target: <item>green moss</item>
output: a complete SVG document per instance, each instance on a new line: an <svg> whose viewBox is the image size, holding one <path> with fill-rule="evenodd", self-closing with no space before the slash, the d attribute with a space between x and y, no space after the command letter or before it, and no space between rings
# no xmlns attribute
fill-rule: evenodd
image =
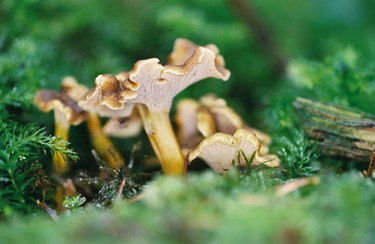
<svg viewBox="0 0 375 244"><path fill-rule="evenodd" d="M51 219L40 217L27 220L14 220L0 227L0 235L3 241L14 243L28 240L32 243L51 241L58 243L81 241L85 243L92 242L97 243L105 241L118 242L128 241L133 242L218 242L222 243L247 242L267 243L272 242L284 243L297 242L309 243L324 242L337 242L346 243L371 241L374 225L372 219L375 214L373 207L375 185L354 172L339 177L328 175L322 178L322 182L307 194L301 195L296 192L288 196L280 198L271 195L273 187L268 189L269 193L260 195L256 189L232 181L234 176L223 177L209 173L194 175L185 180L176 178L161 177L147 188L145 197L140 203L120 202L109 212L103 212L89 207L83 212L74 213L68 216L62 216L58 223L53 223Z"/></svg>

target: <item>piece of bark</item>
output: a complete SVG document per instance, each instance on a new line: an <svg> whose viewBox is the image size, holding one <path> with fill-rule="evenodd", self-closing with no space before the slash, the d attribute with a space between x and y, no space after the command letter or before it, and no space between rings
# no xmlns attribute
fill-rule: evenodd
<svg viewBox="0 0 375 244"><path fill-rule="evenodd" d="M304 128L307 134L318 141L319 147L322 153L326 155L346 158L358 162L369 162L372 154L375 149L375 116L368 114L354 112L347 109L336 106L325 104L302 98L297 98L293 103L293 104L303 122Z"/></svg>

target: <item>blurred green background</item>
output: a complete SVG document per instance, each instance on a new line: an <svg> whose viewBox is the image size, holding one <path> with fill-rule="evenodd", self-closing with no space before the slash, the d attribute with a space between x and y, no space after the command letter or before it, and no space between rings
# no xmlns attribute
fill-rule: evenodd
<svg viewBox="0 0 375 244"><path fill-rule="evenodd" d="M287 64L290 60L301 59L321 59L349 46L360 53L362 61L370 61L375 55L375 2L370 0L340 0L334 1L312 0L303 1L295 0L240 1L232 0L160 0L156 1L136 0L68 0L64 1L52 0L1 0L0 5L0 78L3 86L18 84L29 86L58 88L61 78L67 75L74 75L83 83L92 86L95 77L101 73L113 73L131 69L136 60L157 56L164 64L176 38L183 37L202 45L209 43L216 44L225 58L228 68L233 73L228 83L212 80L202 82L188 89L182 96L198 97L208 92L213 92L228 99L248 121L262 122L257 112L264 108L264 96L278 92L278 88L283 87L283 69L277 66L277 55ZM256 26L266 27L259 29L250 26L241 18L249 14ZM270 43L262 39L264 28ZM245 3L246 7L235 8L238 2Z"/></svg>

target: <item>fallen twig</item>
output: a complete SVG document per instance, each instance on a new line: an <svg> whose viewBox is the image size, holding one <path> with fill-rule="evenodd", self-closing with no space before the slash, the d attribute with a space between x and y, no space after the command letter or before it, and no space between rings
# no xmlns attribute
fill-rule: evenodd
<svg viewBox="0 0 375 244"><path fill-rule="evenodd" d="M56 223L59 219L59 216L57 215L55 210L51 209L49 206L38 199L36 202L38 206L44 210Z"/></svg>
<svg viewBox="0 0 375 244"><path fill-rule="evenodd" d="M276 190L275 195L279 197L280 197L284 196L301 188L308 185L316 185L320 183L320 178L318 177L307 177L305 178L301 178L292 180L285 184L280 185L276 187Z"/></svg>
<svg viewBox="0 0 375 244"><path fill-rule="evenodd" d="M124 187L126 183L126 178L124 177L120 184L119 189L117 193L116 200L118 201L122 198L122 194Z"/></svg>

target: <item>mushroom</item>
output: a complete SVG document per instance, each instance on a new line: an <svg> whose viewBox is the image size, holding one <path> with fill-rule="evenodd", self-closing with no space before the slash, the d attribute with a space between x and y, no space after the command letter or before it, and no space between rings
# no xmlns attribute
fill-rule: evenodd
<svg viewBox="0 0 375 244"><path fill-rule="evenodd" d="M233 134L238 129L245 128L255 133L261 142L260 154L264 155L268 153L268 146L271 142L271 138L264 133L256 129L250 127L246 125L241 118L233 109L229 107L224 99L219 98L212 94L209 94L202 97L197 101L190 99L182 99L177 104L176 115L175 119L177 124L179 142L186 151L193 149L202 139L216 132L220 132L228 134Z"/></svg>
<svg viewBox="0 0 375 244"><path fill-rule="evenodd" d="M85 86L78 84L74 77L65 77L62 81L61 92L58 92L50 90L42 90L37 93L35 97L35 103L44 113L54 109L55 121L55 136L61 136L68 141L68 137L70 125L77 125L87 120L88 128L90 132L90 137L93 145L98 154L107 162L110 167L116 169L123 165L123 160L121 155L116 150L107 136L103 133L99 119L97 115L93 113L88 113L78 106L77 101L80 97L84 95L88 90ZM59 155L53 155L53 162L54 170L59 174L65 173L68 169L68 163L66 159Z"/></svg>
<svg viewBox="0 0 375 244"><path fill-rule="evenodd" d="M68 136L70 125L77 125L86 119L87 113L78 106L76 102L65 93L58 92L50 90L42 90L36 93L35 100L35 104L44 112L54 111L55 131L55 136L59 136L66 140L70 139ZM59 154L54 153L52 158L54 171L59 174L63 174L67 171L69 167L67 158Z"/></svg>
<svg viewBox="0 0 375 244"><path fill-rule="evenodd" d="M260 142L254 133L246 129L239 129L232 135L219 132L208 137L201 141L197 148L190 152L188 158L191 163L195 158L200 158L203 160L218 173L223 173L232 166L242 166L250 164L258 165L263 163L273 168L277 163L279 159L275 156L271 157L271 155L267 158L261 157L259 153L260 147Z"/></svg>
<svg viewBox="0 0 375 244"><path fill-rule="evenodd" d="M182 147L187 149L196 147L203 138L201 136L208 136L214 133L216 129L212 115L205 109L200 109L201 105L196 101L192 99L183 99L178 102L176 110L177 112L175 119L176 123L178 127L178 132L177 137Z"/></svg>
<svg viewBox="0 0 375 244"><path fill-rule="evenodd" d="M95 103L112 111L105 114L109 116L122 117L118 114L137 103L137 108L142 120L145 129L155 153L159 160L163 170L166 174L181 175L185 173L185 161L182 155L170 121L169 114L173 98L180 92L189 86L205 78L212 77L226 80L230 77L230 72L224 68L224 62L217 49L201 47L195 47L191 55L184 55L185 61L179 64L171 64L163 66L160 64L158 59L154 58L138 61L130 72L128 73L125 81L121 81L116 77L109 75L99 75L96 79L96 86L79 104L85 109L96 109L89 105ZM112 85L107 88L102 84L111 83Z"/></svg>
<svg viewBox="0 0 375 244"><path fill-rule="evenodd" d="M254 133L244 129L240 129L235 132L233 136L223 133L216 133L206 138L199 144L197 148L190 153L188 158L190 162L197 158L201 158L212 168L218 173L222 173L234 165L245 165L254 157L260 146L259 140Z"/></svg>
<svg viewBox="0 0 375 244"><path fill-rule="evenodd" d="M133 109L132 105L128 105L124 110L125 112L129 107L129 111L122 114L122 117L113 117L104 125L103 130L107 135L115 137L124 138L133 137L138 135L142 129L142 122L137 110ZM117 80L121 83L122 82L127 82L128 72L120 72L115 76ZM130 115L128 116L125 115L130 112Z"/></svg>
<svg viewBox="0 0 375 244"><path fill-rule="evenodd" d="M95 82L96 85L94 89L89 90L79 102L78 101L80 107L87 111L92 111L101 116L106 117L128 117L132 112L134 105L129 103L124 104L128 100L135 98L137 95L137 91L139 87L139 83L135 82L123 77L128 75L125 73L120 73L117 77L110 75L106 74L102 74L96 77Z"/></svg>

